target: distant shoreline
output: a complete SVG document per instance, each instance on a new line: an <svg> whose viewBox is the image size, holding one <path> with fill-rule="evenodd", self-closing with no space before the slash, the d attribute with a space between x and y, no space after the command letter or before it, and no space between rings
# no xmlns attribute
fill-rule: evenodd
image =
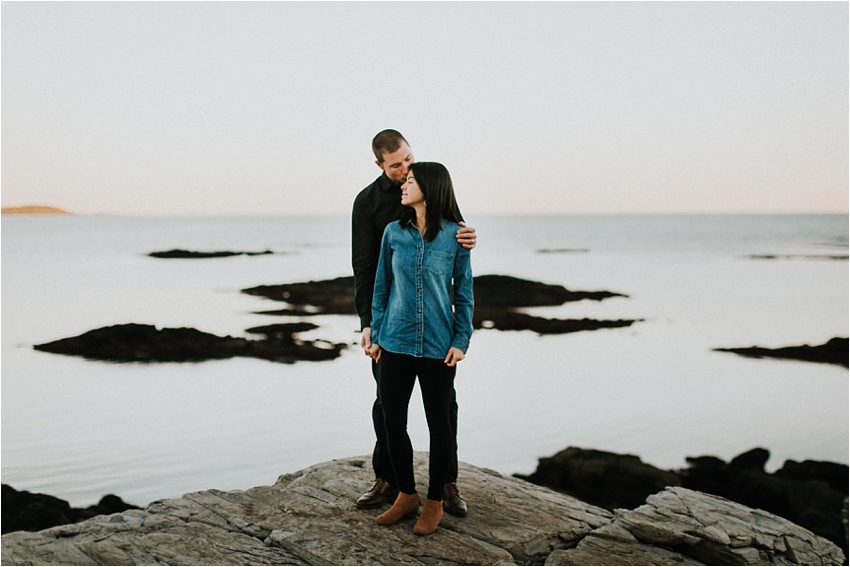
<svg viewBox="0 0 850 567"><path fill-rule="evenodd" d="M28 205L30 206L10 207L2 207L2 215L13 214L22 215L35 214L42 215L49 214L70 215L70 212L55 207L36 205Z"/></svg>
<svg viewBox="0 0 850 567"><path fill-rule="evenodd" d="M350 213L342 212L328 213L306 212L302 213L292 212L188 212L184 211L130 212L103 211L97 212L75 213L54 207L33 205L17 207L2 207L2 214L63 214L86 217L97 216L113 216L144 218L197 218L201 217L232 218L290 218L294 217L321 218L350 218ZM574 218L583 218L604 217L625 219L647 217L657 218L668 217L689 218L722 217L813 217L848 216L847 212L825 212L756 212L704 213L678 212L674 213L606 213L602 212L584 213L580 212L544 213L516 213L496 212L470 213L477 218L509 218L516 219L565 217ZM565 250L545 250L545 252L565 252ZM585 252L581 248L570 252Z"/></svg>

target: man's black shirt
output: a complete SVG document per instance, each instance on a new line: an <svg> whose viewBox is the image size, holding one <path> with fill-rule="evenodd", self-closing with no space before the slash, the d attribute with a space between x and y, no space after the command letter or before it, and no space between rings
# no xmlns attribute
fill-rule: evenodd
<svg viewBox="0 0 850 567"><path fill-rule="evenodd" d="M360 319L361 329L371 326L371 306L381 242L385 227L393 221L401 219L407 207L402 205L400 185L394 185L384 173L371 184L362 190L354 200L352 215L352 263L355 279L355 306Z"/></svg>
<svg viewBox="0 0 850 567"><path fill-rule="evenodd" d="M383 174L370 185L361 191L355 199L352 214L352 263L355 279L355 304L362 328L369 327L371 323L371 307L375 276L379 257L381 240L385 227L390 223L401 218L405 209L401 202L400 185L394 184Z"/></svg>

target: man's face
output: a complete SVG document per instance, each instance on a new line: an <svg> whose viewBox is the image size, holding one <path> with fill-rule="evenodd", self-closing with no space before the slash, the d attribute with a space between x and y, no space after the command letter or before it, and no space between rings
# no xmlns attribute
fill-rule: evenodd
<svg viewBox="0 0 850 567"><path fill-rule="evenodd" d="M409 166L415 161L409 146L406 142L402 142L401 146L394 153L383 153L383 161L376 161L377 165L384 171L389 179L395 184L401 184L405 182L409 171Z"/></svg>

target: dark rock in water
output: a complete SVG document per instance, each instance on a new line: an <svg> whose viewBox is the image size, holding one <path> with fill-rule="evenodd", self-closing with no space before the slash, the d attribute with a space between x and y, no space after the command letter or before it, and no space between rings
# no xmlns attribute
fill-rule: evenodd
<svg viewBox="0 0 850 567"><path fill-rule="evenodd" d="M99 502L97 506L86 509L89 510L95 508L105 510L98 513L107 514L122 512L131 509L139 509L138 507L124 502L120 497L112 494L106 494Z"/></svg>
<svg viewBox="0 0 850 567"><path fill-rule="evenodd" d="M615 297L629 297L622 294L604 291L595 292L571 291L559 285L546 284L503 275L483 275L474 277L474 292L476 306L509 308L543 306L555 306L570 302L585 300L591 300L600 301L604 299Z"/></svg>
<svg viewBox="0 0 850 567"><path fill-rule="evenodd" d="M555 249L537 249L535 253L542 254L552 254L575 253L586 253L590 251L589 249L583 249L561 248Z"/></svg>
<svg viewBox="0 0 850 567"><path fill-rule="evenodd" d="M800 481L817 481L824 482L837 491L846 493L848 489L848 466L831 462L806 460L801 463L791 460L786 460L781 469L777 470L774 474L779 477Z"/></svg>
<svg viewBox="0 0 850 567"><path fill-rule="evenodd" d="M296 333L309 331L318 328L318 325L307 322L298 322L294 323L287 323L273 324L245 329L248 333L264 335L269 338L285 339L293 337Z"/></svg>
<svg viewBox="0 0 850 567"><path fill-rule="evenodd" d="M844 261L848 260L848 255L787 255L779 255L764 254L760 255L750 255L746 258L757 260L811 260Z"/></svg>
<svg viewBox="0 0 850 567"><path fill-rule="evenodd" d="M218 336L191 328L157 328L151 325L131 324L118 325L92 330L81 335L34 346L35 350L115 362L193 362L242 356L289 363L301 360L334 360L347 345L318 340L305 342L297 338L296 333L318 328L314 323L300 322L253 327L246 332L266 336L261 340ZM551 334L630 326L635 320L596 321L588 319L576 320L549 319L516 312L515 307L554 305L585 299L599 300L620 295L608 292L572 292L560 286L543 284L506 276L479 276L474 279L476 302L474 325L478 328L493 328L501 330L532 330L542 334ZM354 277L342 277L330 280L248 288L241 292L287 303L287 309L264 313L285 315L308 316L320 314L355 314L353 293Z"/></svg>
<svg viewBox="0 0 850 567"><path fill-rule="evenodd" d="M301 360L317 361L337 358L346 344L331 344L324 341L303 342L297 339L291 330L288 337L284 332L263 340L251 340L227 336L222 337L190 328L169 328L157 329L153 325L125 324L95 329L78 336L33 346L36 350L100 360L118 362L196 362L213 359L224 359L238 356L259 358L273 361L289 363Z"/></svg>
<svg viewBox="0 0 850 567"><path fill-rule="evenodd" d="M354 302L354 276L349 276L328 280L276 285L264 285L243 289L242 292L251 295L264 297L276 301L284 302L289 305L288 309L261 313L265 314L296 315L306 316L320 314L356 314Z"/></svg>
<svg viewBox="0 0 850 567"><path fill-rule="evenodd" d="M555 306L574 301L589 300L600 301L607 298L628 296L605 291L595 292L571 291L559 285L545 284L503 275L483 275L474 277L475 312L474 317L474 328L490 328L500 330L531 330L541 334L558 334L606 328L629 327L635 320L548 319L517 312L516 307ZM266 285L243 289L243 293L263 297L288 304L285 309L258 312L269 315L307 316L321 314L354 314L354 277L342 277L330 280L277 285Z"/></svg>
<svg viewBox="0 0 850 567"><path fill-rule="evenodd" d="M74 521L69 502L49 495L19 491L6 484L2 484L2 533L6 533L19 530L38 531L52 526L73 523Z"/></svg>
<svg viewBox="0 0 850 567"><path fill-rule="evenodd" d="M190 251L178 249L173 250L149 253L148 256L156 258L169 259L195 259L218 258L244 255L249 256L267 255L274 254L274 252L267 250L260 252L226 251L201 252L195 251Z"/></svg>
<svg viewBox="0 0 850 567"><path fill-rule="evenodd" d="M754 448L733 458L729 464L729 468L740 470L747 470L764 471L764 467L769 459L770 455L769 451L763 448Z"/></svg>
<svg viewBox="0 0 850 567"><path fill-rule="evenodd" d="M762 509L792 521L833 542L847 551L843 507L848 494L848 465L833 463L807 461L801 464L790 460L775 474L766 473L763 468L770 455L766 449L756 448L737 456L729 463L712 456L687 457L690 468L680 471L664 471L642 462L637 457L571 447L551 457L541 458L536 471L529 476L515 475L528 481L548 487L610 510L633 507L635 503L666 486L678 486L719 496L750 507Z"/></svg>
<svg viewBox="0 0 850 567"><path fill-rule="evenodd" d="M230 358L238 351L244 350L246 340L229 337L221 337L191 328L171 328L157 329L153 325L131 324L123 324L91 330L80 335L34 346L36 350L60 354L75 355L93 359L121 362L143 361L174 362L207 360L213 358Z"/></svg>
<svg viewBox="0 0 850 567"><path fill-rule="evenodd" d="M530 482L560 491L592 504L611 510L618 508L633 508L642 504L648 496L662 490L668 486L680 486L681 482L677 474L643 463L639 457L631 455L623 455L601 451L570 447L553 456L539 459L537 470L529 476L514 475Z"/></svg>
<svg viewBox="0 0 850 567"><path fill-rule="evenodd" d="M759 448L747 452L734 458L728 465L713 457L710 463L706 461L706 457L687 458L690 468L679 472L684 487L717 495L753 508L766 510L800 525L832 541L847 551L842 509L848 494L848 466L835 463L818 463L807 460L808 465L801 465L793 461L787 461L781 470L773 474L765 472L763 466L770 454L767 450Z"/></svg>
<svg viewBox="0 0 850 567"><path fill-rule="evenodd" d="M742 356L754 358L767 358L788 359L812 362L835 364L848 368L848 338L834 337L824 344L816 346L805 345L785 347L773 349L755 346L742 348L717 348L712 350L723 352L731 352Z"/></svg>
<svg viewBox="0 0 850 567"><path fill-rule="evenodd" d="M631 326L636 320L597 320L585 318L581 319L552 319L534 316L510 310L488 307L480 307L476 304L473 320L473 326L477 329L483 328L504 331L531 330L540 334L562 334L583 331L588 331L606 328L618 328Z"/></svg>
<svg viewBox="0 0 850 567"><path fill-rule="evenodd" d="M726 467L727 465L725 461L717 457L711 456L700 456L698 457L687 457L686 460L692 467L699 467L706 471L711 470L718 470Z"/></svg>
<svg viewBox="0 0 850 567"><path fill-rule="evenodd" d="M71 507L67 501L49 495L16 490L7 484L2 484L2 534L21 530L28 531L38 531L55 526L79 522L100 515L118 513L133 509L138 511L139 507L126 503L116 495L105 495L97 505L82 509Z"/></svg>

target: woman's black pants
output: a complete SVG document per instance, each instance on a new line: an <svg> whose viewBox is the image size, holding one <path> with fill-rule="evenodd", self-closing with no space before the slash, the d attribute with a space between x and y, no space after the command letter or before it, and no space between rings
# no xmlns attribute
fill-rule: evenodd
<svg viewBox="0 0 850 567"><path fill-rule="evenodd" d="M389 352L384 349L380 359L380 379L379 386L390 457L400 492L408 494L416 493L413 466L413 448L407 432L408 407L415 381L419 378L420 389L430 434L430 450L428 499L441 501L445 484L456 453L455 437L450 418L450 407L453 397L456 367L448 367L443 360L417 357Z"/></svg>

